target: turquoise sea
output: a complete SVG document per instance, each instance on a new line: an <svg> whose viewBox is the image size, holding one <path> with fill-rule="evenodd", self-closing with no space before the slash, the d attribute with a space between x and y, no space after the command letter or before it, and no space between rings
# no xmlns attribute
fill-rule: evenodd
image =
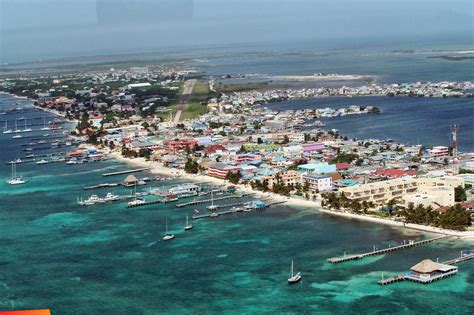
<svg viewBox="0 0 474 315"><path fill-rule="evenodd" d="M175 208L173 204L163 204L127 209L124 202L87 207L77 206L76 197L86 197L95 192L102 196L109 191L126 195L130 190L120 188L84 191L81 186L123 179L102 177L101 173L130 168L126 165L113 161L78 165L50 164L45 165L25 164L18 165L18 172L30 181L25 185L13 187L4 182L10 175L10 167L5 162L23 155L20 141L0 133L0 310L15 309L51 308L54 314L241 314L297 313L316 314L430 314L471 314L474 307L474 260L461 264L459 275L428 285L398 283L383 287L376 283L381 277L401 273L425 258L442 260L456 257L461 251L474 245L452 239L347 264L332 265L325 261L330 257L371 250L374 245L381 248L411 239L421 239L434 236L424 233L334 217L306 208L272 207L263 211L230 215L194 221L194 230L186 232L182 230L186 214L191 215L194 208ZM303 277L301 283L291 286L286 283L292 258ZM166 219L176 238L168 242L161 241ZM0 95L3 104L15 104L12 98ZM45 115L38 112L27 112L24 116ZM157 187L163 184L156 182L152 186Z"/></svg>

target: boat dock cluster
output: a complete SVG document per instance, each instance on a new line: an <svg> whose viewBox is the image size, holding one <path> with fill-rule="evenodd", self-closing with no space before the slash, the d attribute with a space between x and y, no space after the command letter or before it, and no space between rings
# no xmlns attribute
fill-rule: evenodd
<svg viewBox="0 0 474 315"><path fill-rule="evenodd" d="M382 285L386 285L406 280L424 284L428 284L454 275L458 273L458 267L454 265L474 258L474 254L470 251L464 251L459 257L440 263L431 261L430 259L426 259L412 267L411 267L410 271L387 278L385 278L382 272L382 279L376 283ZM407 244L405 240L401 245L378 250L374 246L374 250L369 252L360 254L340 257L330 258L326 261L330 263L335 264L356 260L360 260L366 257L384 254L405 249L430 243L447 238L447 235L424 240L416 241L410 240Z"/></svg>

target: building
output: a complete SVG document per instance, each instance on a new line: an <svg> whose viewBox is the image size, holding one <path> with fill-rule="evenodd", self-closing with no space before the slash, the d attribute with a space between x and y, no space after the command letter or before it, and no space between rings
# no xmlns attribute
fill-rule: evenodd
<svg viewBox="0 0 474 315"><path fill-rule="evenodd" d="M442 146L436 146L431 149L430 149L428 153L430 157L437 159L442 159L449 156L449 151L448 147Z"/></svg>
<svg viewBox="0 0 474 315"><path fill-rule="evenodd" d="M459 178L453 177L418 178L411 177L406 177L389 180L376 182L366 184L360 184L342 188L339 191L344 193L346 197L353 200L371 202L380 205L385 204L392 199L400 199L404 196L418 192L420 187L432 186L439 187L445 186L453 189L458 186L463 185L463 180ZM437 194L439 193L444 195L445 191L432 189L428 194ZM444 200L449 197L445 196L440 198ZM427 190L420 190L421 194ZM435 198L434 200L440 200Z"/></svg>
<svg viewBox="0 0 474 315"><path fill-rule="evenodd" d="M191 149L197 144L197 140L191 139L182 139L180 140L170 140L164 141L164 145L170 150L175 151L187 149Z"/></svg>
<svg viewBox="0 0 474 315"><path fill-rule="evenodd" d="M421 205L425 207L430 206L435 209L446 206L453 206L455 203L455 199L454 188L447 186L420 186L415 194L410 194L402 197L403 203L407 206L411 203L415 206Z"/></svg>
<svg viewBox="0 0 474 315"><path fill-rule="evenodd" d="M404 278L411 281L422 283L430 283L437 280L456 274L458 271L458 267L456 266L438 263L433 261L429 259L426 259L415 265L410 268L410 272L405 273Z"/></svg>
<svg viewBox="0 0 474 315"><path fill-rule="evenodd" d="M223 179L227 177L230 171L231 172L239 171L239 168L234 167L223 163L216 163L213 165L208 166L207 175Z"/></svg>
<svg viewBox="0 0 474 315"><path fill-rule="evenodd" d="M337 171L336 167L337 166L333 164L329 164L325 162L323 163L310 163L306 164L298 165L298 170L299 170L308 174L325 174L334 173Z"/></svg>
<svg viewBox="0 0 474 315"><path fill-rule="evenodd" d="M309 193L313 195L319 193L319 192L328 191L332 189L332 179L330 176L320 175L303 175L302 177L302 181L308 183L309 185Z"/></svg>

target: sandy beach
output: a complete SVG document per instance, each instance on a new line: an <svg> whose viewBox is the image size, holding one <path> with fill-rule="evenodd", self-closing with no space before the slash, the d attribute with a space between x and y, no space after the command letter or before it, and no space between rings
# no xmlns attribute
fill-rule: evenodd
<svg viewBox="0 0 474 315"><path fill-rule="evenodd" d="M378 218L367 215L363 215L340 211L334 211L321 208L320 200L313 201L291 197L287 197L268 192L255 191L250 186L241 185L234 185L241 191L255 195L261 198L270 199L275 202L280 202L285 201L286 205L297 207L306 207L319 212L327 214L346 218L366 221L381 224L422 231L432 233L455 236L474 241L474 231L459 231L449 230L422 225L405 223L383 218ZM172 169L165 167L157 162L147 161L143 158L139 158L131 159L122 157L120 153L111 151L110 155L117 160L137 167L150 168L151 173L159 175L174 176L179 176L179 178L195 182L206 183L210 183L217 186L227 185L231 184L228 181L208 176L192 174L188 174L184 170Z"/></svg>

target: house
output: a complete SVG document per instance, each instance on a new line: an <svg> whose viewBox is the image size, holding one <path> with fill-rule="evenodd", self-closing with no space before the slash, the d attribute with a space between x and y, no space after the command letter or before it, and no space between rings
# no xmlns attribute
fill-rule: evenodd
<svg viewBox="0 0 474 315"><path fill-rule="evenodd" d="M434 147L428 151L428 155L433 158L438 159L442 159L449 156L449 151L448 147L444 146L436 146Z"/></svg>
<svg viewBox="0 0 474 315"><path fill-rule="evenodd" d="M328 191L332 189L332 179L330 176L320 175L303 175L302 177L302 181L308 183L309 185L309 190L310 194L316 194L323 191Z"/></svg>
<svg viewBox="0 0 474 315"><path fill-rule="evenodd" d="M164 141L164 145L170 150L175 151L186 149L191 149L196 145L197 141L198 140L190 139L179 139L175 140L168 140Z"/></svg>
<svg viewBox="0 0 474 315"><path fill-rule="evenodd" d="M208 166L207 175L223 179L227 177L227 175L231 172L238 172L239 168L222 163L216 163L213 165Z"/></svg>
<svg viewBox="0 0 474 315"><path fill-rule="evenodd" d="M322 162L324 163L310 163L306 164L298 165L298 170L299 170L308 174L325 174L334 173L337 171L336 166L337 165L329 164L326 162Z"/></svg>

